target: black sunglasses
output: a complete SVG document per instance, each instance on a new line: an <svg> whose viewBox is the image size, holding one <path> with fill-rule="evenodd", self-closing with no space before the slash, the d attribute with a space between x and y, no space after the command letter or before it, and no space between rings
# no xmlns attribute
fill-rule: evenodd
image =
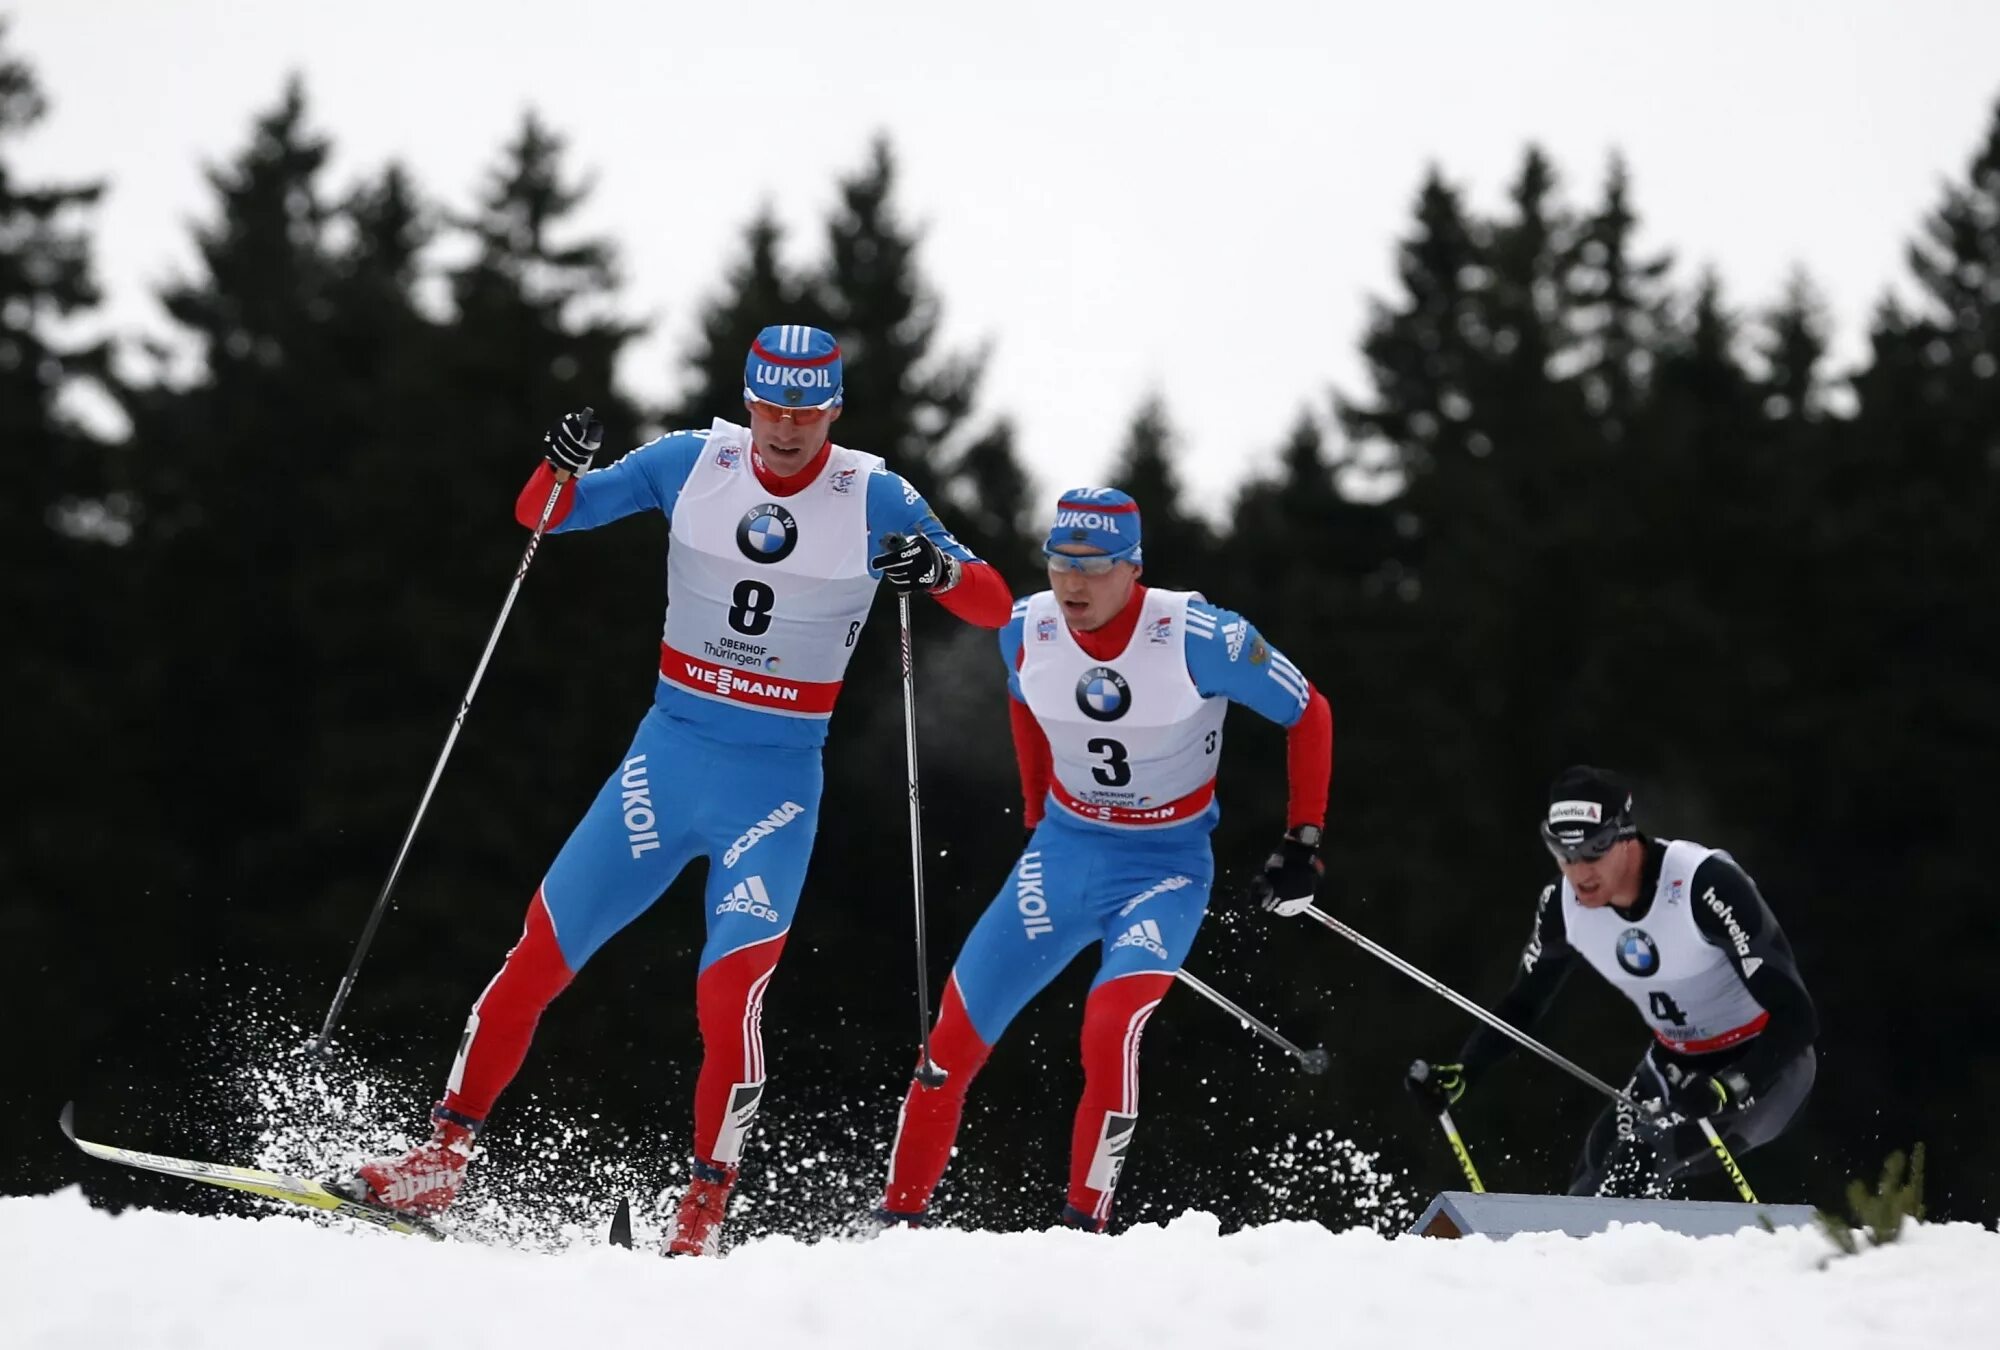
<svg viewBox="0 0 2000 1350"><path fill-rule="evenodd" d="M1560 838L1545 820L1540 827L1542 839L1551 854L1559 861L1574 863L1595 861L1605 856L1614 844L1625 838L1634 837L1636 832L1630 825L1618 822L1608 822L1584 832L1576 840Z"/></svg>

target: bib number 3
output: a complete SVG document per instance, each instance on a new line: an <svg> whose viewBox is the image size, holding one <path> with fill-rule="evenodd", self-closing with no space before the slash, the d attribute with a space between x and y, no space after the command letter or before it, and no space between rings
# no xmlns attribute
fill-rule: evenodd
<svg viewBox="0 0 2000 1350"><path fill-rule="evenodd" d="M1087 748L1091 753L1104 756L1105 764L1092 768L1092 775L1096 782L1105 787L1122 787L1131 781L1131 771L1126 748L1118 741L1107 738L1094 738L1087 743Z"/></svg>

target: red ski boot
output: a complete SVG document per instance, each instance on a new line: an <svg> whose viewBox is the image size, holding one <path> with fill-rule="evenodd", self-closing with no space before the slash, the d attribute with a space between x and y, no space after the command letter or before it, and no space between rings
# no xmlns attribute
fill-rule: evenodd
<svg viewBox="0 0 2000 1350"><path fill-rule="evenodd" d="M738 1168L719 1166L695 1160L689 1186L678 1207L672 1229L667 1235L662 1251L665 1256L713 1256L718 1254L722 1227L729 1194L737 1176Z"/></svg>
<svg viewBox="0 0 2000 1350"><path fill-rule="evenodd" d="M439 1108L433 1112L434 1130L432 1138L399 1157L376 1159L362 1165L353 1176L333 1185L333 1189L366 1203L419 1216L434 1216L449 1207L466 1175L479 1122Z"/></svg>

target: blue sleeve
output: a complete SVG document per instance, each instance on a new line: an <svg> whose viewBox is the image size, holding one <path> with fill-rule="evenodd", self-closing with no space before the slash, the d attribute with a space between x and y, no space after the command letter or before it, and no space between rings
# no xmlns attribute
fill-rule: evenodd
<svg viewBox="0 0 2000 1350"><path fill-rule="evenodd" d="M1270 645L1242 615L1200 601L1189 602L1185 645L1188 669L1198 691L1205 697L1225 697L1286 728L1300 719L1309 702L1308 681L1286 656Z"/></svg>
<svg viewBox="0 0 2000 1350"><path fill-rule="evenodd" d="M680 490L706 447L706 430L672 432L629 452L610 466L588 472L576 479L576 490L570 512L552 532L566 532L590 529L645 510L657 510L671 517Z"/></svg>
<svg viewBox="0 0 2000 1350"><path fill-rule="evenodd" d="M927 536L945 553L963 562L978 562L978 558L946 529L918 492L900 476L885 469L871 474L867 486L867 512L871 557L883 551L883 540L890 534L912 535L921 533Z"/></svg>
<svg viewBox="0 0 2000 1350"><path fill-rule="evenodd" d="M1028 600L1024 598L1015 602L1010 619L998 632L999 647L1005 668L1008 687L1011 697L1025 703L1025 697L1019 683L1019 662L1024 640L1024 623Z"/></svg>

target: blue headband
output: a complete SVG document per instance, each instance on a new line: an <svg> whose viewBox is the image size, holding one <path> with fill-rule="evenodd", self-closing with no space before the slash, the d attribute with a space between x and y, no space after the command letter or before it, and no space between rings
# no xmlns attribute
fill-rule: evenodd
<svg viewBox="0 0 2000 1350"><path fill-rule="evenodd" d="M1062 493L1045 547L1051 553L1061 546L1089 546L1133 564L1141 563L1141 520L1138 505L1130 495L1113 488L1077 488Z"/></svg>
<svg viewBox="0 0 2000 1350"><path fill-rule="evenodd" d="M745 398L792 408L840 407L843 396L843 363L838 343L827 331L803 325L775 325L764 328L754 340L745 364Z"/></svg>

